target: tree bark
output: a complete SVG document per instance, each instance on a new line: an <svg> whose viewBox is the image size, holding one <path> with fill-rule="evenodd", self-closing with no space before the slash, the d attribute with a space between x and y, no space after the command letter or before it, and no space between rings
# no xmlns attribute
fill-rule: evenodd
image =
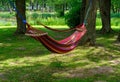
<svg viewBox="0 0 120 82"><path fill-rule="evenodd" d="M98 0L99 2L100 11L102 22L102 27L101 31L103 34L108 33L112 31L111 26L110 14L111 6L111 0Z"/></svg>
<svg viewBox="0 0 120 82"><path fill-rule="evenodd" d="M96 12L97 8L96 3L97 5L97 0L92 0L92 3L91 8L89 12L88 17L86 21L87 21L86 28L87 26L87 32L83 38L81 39L80 44L81 45L88 43L88 44L93 46L94 44L95 46L96 32L95 26L96 24ZM86 11L87 13L88 7L91 7L89 5L89 3L90 5L89 0L86 0L85 12Z"/></svg>
<svg viewBox="0 0 120 82"><path fill-rule="evenodd" d="M24 34L26 31L26 26L23 22L23 19L26 20L26 14L25 16L26 6L25 8L26 4L25 6L25 0L16 0L15 4L16 2L16 7L18 11L16 16L17 22L17 29L15 33L16 34Z"/></svg>

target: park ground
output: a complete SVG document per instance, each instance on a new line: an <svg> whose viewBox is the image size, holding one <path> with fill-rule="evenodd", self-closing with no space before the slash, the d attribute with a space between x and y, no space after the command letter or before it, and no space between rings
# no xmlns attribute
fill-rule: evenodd
<svg viewBox="0 0 120 82"><path fill-rule="evenodd" d="M4 26L2 22L0 28L0 82L120 82L120 43L117 43L116 40L119 30L119 24L118 22L114 23L112 21L112 27L114 31L113 33L103 35L99 33L99 30L101 26L97 26L96 35L96 45L94 46L88 46L87 44L83 46L79 46L74 50L68 53L62 54L58 54L52 53L45 48L42 44L27 36L22 35L18 36L14 35L15 29L16 31L16 26L15 26L10 23L4 23L5 24ZM47 31L49 35L53 37L58 40L66 37L70 35L72 32L66 33L56 33L45 29L40 26L34 26L34 21L33 26L44 31ZM51 26L58 29L64 29L68 27L63 24L62 26ZM115 20L119 22L119 19ZM96 23L99 24L99 23L100 22Z"/></svg>

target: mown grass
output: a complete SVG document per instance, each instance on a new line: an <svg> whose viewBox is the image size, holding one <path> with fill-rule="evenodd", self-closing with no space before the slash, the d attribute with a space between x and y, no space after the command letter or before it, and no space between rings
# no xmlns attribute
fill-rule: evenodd
<svg viewBox="0 0 120 82"><path fill-rule="evenodd" d="M97 33L96 44L96 46L92 46L90 47L86 45L84 46L79 46L74 50L68 53L62 54L58 54L52 53L45 48L42 44L27 36L22 35L20 36L16 36L13 34L16 28L8 27L10 28L5 27L1 27L0 30L0 82L119 82L120 80L120 44L115 42L118 30L114 29L115 33L103 35ZM50 36L55 37L53 38L59 39L63 38L71 34L72 33L55 33L47 30L43 28L40 29L49 32ZM65 28L60 28L62 29L66 28L64 27Z"/></svg>

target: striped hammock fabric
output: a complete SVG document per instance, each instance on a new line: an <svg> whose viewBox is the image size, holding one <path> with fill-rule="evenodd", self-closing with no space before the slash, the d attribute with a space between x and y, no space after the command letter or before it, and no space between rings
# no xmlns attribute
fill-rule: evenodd
<svg viewBox="0 0 120 82"><path fill-rule="evenodd" d="M80 40L84 35L86 32L86 28L84 24L76 26L76 30L73 34L62 40L58 41L49 36L48 34L40 30L36 29L32 27L27 23L28 29L27 27L26 35L31 37L40 42L49 50L55 53L60 53L58 54L66 53L74 49L78 44Z"/></svg>

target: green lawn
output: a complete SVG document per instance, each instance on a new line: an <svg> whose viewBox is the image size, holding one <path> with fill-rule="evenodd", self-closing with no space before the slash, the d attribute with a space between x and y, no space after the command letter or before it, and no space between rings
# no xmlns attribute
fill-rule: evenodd
<svg viewBox="0 0 120 82"><path fill-rule="evenodd" d="M102 35L97 33L97 37L96 46L92 46L90 47L86 45L84 46L79 46L74 50L68 53L64 54L58 54L52 53L45 48L42 44L27 36L17 36L13 35L15 28L9 27L0 27L0 82L120 82L120 44L116 43L115 42L117 34L118 29L114 29L116 33L114 33L106 35ZM50 31L48 31L51 36L57 39L59 39L63 38L67 36L72 33L54 33ZM46 29L40 28L44 31ZM60 35L59 37L57 36Z"/></svg>

